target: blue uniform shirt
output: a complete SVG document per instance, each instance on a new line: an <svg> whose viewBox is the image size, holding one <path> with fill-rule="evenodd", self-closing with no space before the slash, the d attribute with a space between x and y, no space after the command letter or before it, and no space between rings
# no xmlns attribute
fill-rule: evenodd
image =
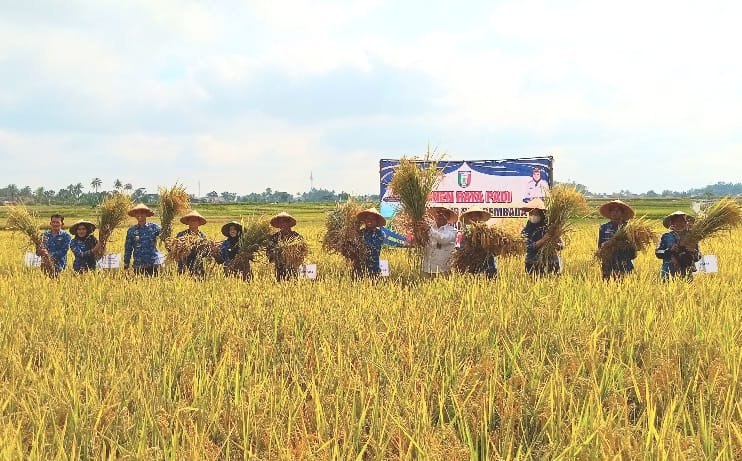
<svg viewBox="0 0 742 461"><path fill-rule="evenodd" d="M220 249L220 259L223 263L224 266L228 266L236 256L238 251L239 237L233 238L228 238L222 242Z"/></svg>
<svg viewBox="0 0 742 461"><path fill-rule="evenodd" d="M521 234L526 240L526 244L527 250L525 260L527 262L536 262L538 259L539 248L536 248L535 243L539 240L544 237L549 227L544 222L536 224L532 223L529 221L522 230ZM558 265L559 259L555 254L552 261ZM562 249L564 244L560 241L558 244L558 249Z"/></svg>
<svg viewBox="0 0 742 461"><path fill-rule="evenodd" d="M67 262L67 254L70 247L71 235L61 229L57 235L53 235L51 229L42 234L42 239L50 255L54 258L57 268L60 272L65 269Z"/></svg>
<svg viewBox="0 0 742 461"><path fill-rule="evenodd" d="M155 264L156 258L156 239L161 231L161 227L154 223L147 222L144 226L135 225L130 227L127 231L125 242L124 263L125 267L130 266L131 257L133 252L134 260L133 265L135 266Z"/></svg>
<svg viewBox="0 0 742 461"><path fill-rule="evenodd" d="M631 272L634 268L632 260L636 258L637 254L635 249L618 250L612 262L611 260L610 266L603 267L603 271L627 272ZM601 225L599 230L598 245L598 249L600 249L601 245L612 237L618 230L626 225L626 221L619 225L615 224L611 221L610 221Z"/></svg>
<svg viewBox="0 0 742 461"><path fill-rule="evenodd" d="M384 234L380 228L364 228L362 231L362 237L369 251L366 261L366 269L369 273L376 274L381 272L379 265L380 253L384 240Z"/></svg>
<svg viewBox="0 0 742 461"><path fill-rule="evenodd" d="M97 245L97 240L94 236L90 235L83 239L73 238L70 243L70 247L75 257L73 263L73 269L78 272L79 272L85 269L90 270L94 270L96 267L96 259L91 250Z"/></svg>

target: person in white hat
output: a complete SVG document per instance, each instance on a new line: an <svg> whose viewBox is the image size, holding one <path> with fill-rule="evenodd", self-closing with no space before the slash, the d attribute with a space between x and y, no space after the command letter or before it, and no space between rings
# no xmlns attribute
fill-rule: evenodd
<svg viewBox="0 0 742 461"><path fill-rule="evenodd" d="M457 231L453 225L458 221L458 215L452 210L446 207L440 206L429 207L428 212L435 222L430 227L429 233L430 239L424 250L422 262L422 271L430 277L442 276L446 277L450 275L452 254L456 245Z"/></svg>
<svg viewBox="0 0 742 461"><path fill-rule="evenodd" d="M360 212L356 215L358 222L362 223L364 227L361 231L362 238L366 247L367 251L365 260L354 262L353 271L353 277L358 278L366 277L375 278L382 274L379 263L380 259L380 253L384 240L384 235L380 228L386 225L386 219L374 208L370 208Z"/></svg>
<svg viewBox="0 0 742 461"><path fill-rule="evenodd" d="M134 273L149 276L158 275L159 269L155 263L157 258L156 240L161 231L161 227L155 223L148 223L147 218L155 215L153 211L141 202L129 211L128 215L137 219L137 224L130 227L127 231L125 242L124 261L124 269L128 269L133 255L133 265Z"/></svg>
<svg viewBox="0 0 742 461"><path fill-rule="evenodd" d="M663 226L670 230L661 236L659 244L655 251L655 256L663 261L661 268L661 275L664 280L668 280L672 277L680 277L688 280L692 280L695 269L695 263L700 259L701 255L698 246L692 247L685 246L682 242L687 233L688 223L693 217L682 211L677 211L663 218Z"/></svg>
<svg viewBox="0 0 742 461"><path fill-rule="evenodd" d="M291 229L297 224L296 219L286 212L282 212L274 216L270 221L270 225L280 230L270 236L266 250L269 262L274 262L276 278L279 281L298 278L298 271L294 268L286 266L278 255L279 242L286 241L292 239L302 239L303 237L297 232Z"/></svg>
<svg viewBox="0 0 742 461"><path fill-rule="evenodd" d="M626 226L627 222L634 217L635 213L633 209L627 204L619 200L612 200L601 205L599 209L600 214L610 220L610 221L601 225L599 229L598 244L598 249L612 245L613 241L611 239L618 230ZM611 261L604 261L601 267L603 279L608 280L612 278L618 278L630 273L634 270L633 259L637 257L637 252L635 248L616 251L615 255Z"/></svg>
<svg viewBox="0 0 742 461"><path fill-rule="evenodd" d="M198 228L208 222L201 214L193 210L180 218L180 222L189 226L188 228L177 233L176 238L190 236L199 239L204 240L208 237ZM190 274L197 277L204 277L205 271L203 261L204 256L198 249L194 248L183 261L178 260L178 274L183 274L187 269Z"/></svg>
<svg viewBox="0 0 742 461"><path fill-rule="evenodd" d="M539 249L553 237L548 234L548 224L545 211L546 207L543 201L539 198L535 198L526 205L521 208L528 212L528 221L521 232L526 241L527 250L525 260L525 269L527 273L535 275L558 274L561 269L560 259L555 255L547 262L540 261L539 254ZM558 251L563 248L563 243L560 239L557 246Z"/></svg>
<svg viewBox="0 0 742 461"><path fill-rule="evenodd" d="M526 193L522 202L527 203L537 198L542 200L549 194L549 186L548 181L542 178L542 169L539 167L533 167L532 175L527 184L526 189Z"/></svg>

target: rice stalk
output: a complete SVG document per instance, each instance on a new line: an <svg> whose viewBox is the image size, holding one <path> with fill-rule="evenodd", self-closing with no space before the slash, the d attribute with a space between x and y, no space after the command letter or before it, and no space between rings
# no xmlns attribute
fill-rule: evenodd
<svg viewBox="0 0 742 461"><path fill-rule="evenodd" d="M42 234L40 234L37 218L35 214L30 212L21 202L16 205L11 205L7 206L7 224L10 228L20 232L27 236L38 254L40 250L46 243ZM40 254L42 272L52 278L58 275L57 265L54 259L50 254Z"/></svg>
<svg viewBox="0 0 742 461"><path fill-rule="evenodd" d="M220 243L207 239L201 238L199 235L187 234L183 236L165 239L165 247L168 252L168 258L176 261L185 262L188 257L195 252L196 259L201 260L210 257L214 257L218 252L220 248Z"/></svg>
<svg viewBox="0 0 742 461"><path fill-rule="evenodd" d="M284 240L280 238L276 250L276 260L278 261L284 266L291 269L297 269L304 261L309 252L308 246L305 240L300 237L292 237Z"/></svg>
<svg viewBox="0 0 742 461"><path fill-rule="evenodd" d="M596 257L604 264L610 264L619 252L631 249L642 252L655 245L659 237L646 217L639 218L631 219L626 225L618 229L614 235L596 252Z"/></svg>
<svg viewBox="0 0 742 461"><path fill-rule="evenodd" d="M176 216L186 213L190 207L190 199L185 189L182 185L176 183L174 186L169 189L161 187L158 188L160 198L158 210L161 226L160 240L163 242L172 235L173 227L173 223Z"/></svg>
<svg viewBox="0 0 742 461"><path fill-rule="evenodd" d="M272 232L269 218L265 216L261 216L256 218L251 218L246 221L242 219L241 223L243 230L239 237L236 256L227 267L227 272L234 275L239 274L245 280L249 278L251 273L251 267L250 263L254 260L257 252L266 247Z"/></svg>
<svg viewBox="0 0 742 461"><path fill-rule="evenodd" d="M519 232L515 233L498 226L489 226L483 222L477 222L466 225L463 232L464 236L470 241L473 246L479 249L488 256L500 256L505 257L523 255L526 251L526 247L525 240Z"/></svg>
<svg viewBox="0 0 742 461"><path fill-rule="evenodd" d="M728 197L725 197L710 207L701 215L696 218L681 242L681 245L690 248L696 248L699 242L705 239L717 236L723 232L729 232L733 229L742 225L742 207L734 200Z"/></svg>
<svg viewBox="0 0 742 461"><path fill-rule="evenodd" d="M413 236L412 245L418 248L424 248L429 243L429 224L426 219L428 199L442 178L442 173L438 167L438 159L433 159L429 151L424 159L402 157L399 163L395 168L389 187L399 198L401 205L399 212L407 215L412 224L412 232Z"/></svg>
<svg viewBox="0 0 742 461"><path fill-rule="evenodd" d="M552 188L545 200L547 229L546 233L550 238L539 248L538 257L539 263L546 266L552 261L560 247L560 243L568 233L572 231L573 226L570 220L576 217L587 215L590 211L584 195L572 186L560 184Z"/></svg>
<svg viewBox="0 0 742 461"><path fill-rule="evenodd" d="M100 244L98 250L95 251L94 256L99 260L105 253L107 244L111 236L114 229L127 221L128 216L128 212L134 205L129 195L117 193L103 201L100 206L100 215L98 220L99 238Z"/></svg>
<svg viewBox="0 0 742 461"><path fill-rule="evenodd" d="M336 253L341 255L354 264L360 264L368 257L368 250L363 240L360 228L360 224L357 218L357 214L365 209L363 204L350 199L346 202L337 204L335 208L327 213L326 224L326 232L323 238L323 249L329 253Z"/></svg>

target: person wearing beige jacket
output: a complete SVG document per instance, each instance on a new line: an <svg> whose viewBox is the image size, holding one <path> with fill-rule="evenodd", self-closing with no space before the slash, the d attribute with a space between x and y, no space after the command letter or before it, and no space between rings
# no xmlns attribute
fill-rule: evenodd
<svg viewBox="0 0 742 461"><path fill-rule="evenodd" d="M452 255L456 243L457 235L457 229L453 226L458 220L458 215L451 209L444 207L437 206L429 208L429 213L436 223L430 226L429 234L430 238L429 242L424 249L422 265L422 272L432 277L439 275L446 277L450 274Z"/></svg>

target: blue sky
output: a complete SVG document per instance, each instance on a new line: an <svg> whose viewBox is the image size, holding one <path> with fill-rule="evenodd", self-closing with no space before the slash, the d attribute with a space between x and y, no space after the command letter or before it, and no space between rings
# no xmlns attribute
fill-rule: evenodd
<svg viewBox="0 0 742 461"><path fill-rule="evenodd" d="M328 1L150 1L3 1L0 16L0 183L58 188L100 176L108 189L116 178L151 190L180 181L192 192L231 191L242 194L270 188L292 192L306 191L311 170L315 186L358 193L378 193L378 159L423 153L429 143L454 160L554 155L556 180L577 180L597 192L685 189L719 181L742 182L736 161L742 156L742 65L736 45L742 42L742 4L730 1L471 1L467 2L362 0Z"/></svg>

